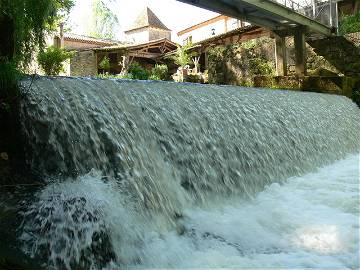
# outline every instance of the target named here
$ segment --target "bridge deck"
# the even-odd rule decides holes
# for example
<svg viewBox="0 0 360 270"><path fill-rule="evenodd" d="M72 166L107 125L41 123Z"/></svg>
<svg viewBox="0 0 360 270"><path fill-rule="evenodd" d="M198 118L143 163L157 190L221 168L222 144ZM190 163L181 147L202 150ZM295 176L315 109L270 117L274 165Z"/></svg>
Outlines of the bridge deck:
<svg viewBox="0 0 360 270"><path fill-rule="evenodd" d="M329 37L332 33L331 28L325 25L299 13L285 6L270 0L177 0L186 3L206 9L232 17L242 19L254 24L268 28L272 30L284 31L290 31L295 28L300 27L305 28L308 32L313 33L321 34Z"/></svg>

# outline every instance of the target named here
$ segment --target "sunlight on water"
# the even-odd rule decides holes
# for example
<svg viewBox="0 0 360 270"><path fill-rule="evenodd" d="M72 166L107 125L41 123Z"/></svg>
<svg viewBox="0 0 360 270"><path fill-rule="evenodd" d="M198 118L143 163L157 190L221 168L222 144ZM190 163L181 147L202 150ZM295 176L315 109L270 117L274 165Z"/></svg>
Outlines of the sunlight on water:
<svg viewBox="0 0 360 270"><path fill-rule="evenodd" d="M221 206L213 205L206 208L188 209L183 220L186 231L181 237L172 231L164 235L156 234L147 241L145 247L143 262L145 267L196 268L301 268L359 269L359 156L350 156L344 160L335 163L310 174L290 179L282 185L272 184L250 201L239 201L235 199L225 201Z"/></svg>

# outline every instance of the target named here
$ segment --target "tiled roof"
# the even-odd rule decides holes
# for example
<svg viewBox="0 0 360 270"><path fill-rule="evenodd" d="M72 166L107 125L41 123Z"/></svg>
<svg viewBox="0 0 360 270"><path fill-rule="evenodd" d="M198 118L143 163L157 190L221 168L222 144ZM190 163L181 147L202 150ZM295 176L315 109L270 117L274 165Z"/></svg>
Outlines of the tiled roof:
<svg viewBox="0 0 360 270"><path fill-rule="evenodd" d="M132 25L129 28L126 32L146 27L152 27L156 28L170 31L160 20L153 12L150 8L146 7L139 15Z"/></svg>
<svg viewBox="0 0 360 270"><path fill-rule="evenodd" d="M64 36L64 40L80 42L84 43L108 46L120 43L117 41L105 39L101 39L87 36L70 33L65 33Z"/></svg>
<svg viewBox="0 0 360 270"><path fill-rule="evenodd" d="M178 45L170 40L169 40L166 38L162 38L160 39L154 40L147 42L141 43L137 43L119 44L105 47L95 48L93 49L96 51L107 51L121 49L137 49L137 48L149 46L161 43L165 43L171 46L175 49L176 49Z"/></svg>

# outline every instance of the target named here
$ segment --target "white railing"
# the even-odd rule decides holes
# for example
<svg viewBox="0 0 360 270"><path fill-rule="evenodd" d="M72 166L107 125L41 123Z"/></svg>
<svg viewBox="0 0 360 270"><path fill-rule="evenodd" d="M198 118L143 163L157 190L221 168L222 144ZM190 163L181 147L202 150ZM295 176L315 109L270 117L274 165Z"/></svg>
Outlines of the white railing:
<svg viewBox="0 0 360 270"><path fill-rule="evenodd" d="M275 2L276 2L296 12L306 16L323 24L332 27L338 27L338 15L337 0L297 0L299 1L291 0L269 0Z"/></svg>

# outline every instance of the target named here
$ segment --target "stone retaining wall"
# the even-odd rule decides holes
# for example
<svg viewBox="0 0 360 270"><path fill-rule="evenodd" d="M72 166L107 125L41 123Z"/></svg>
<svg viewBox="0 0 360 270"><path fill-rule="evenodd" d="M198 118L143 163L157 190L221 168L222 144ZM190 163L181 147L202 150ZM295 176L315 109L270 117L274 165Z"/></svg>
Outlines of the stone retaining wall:
<svg viewBox="0 0 360 270"><path fill-rule="evenodd" d="M316 92L343 95L353 99L355 103L357 103L360 107L360 77L332 76L334 77L326 76L328 77L316 76L318 77L310 76L299 77L297 76L277 76L273 77L269 76L257 76L253 78L253 86L258 87L280 89L299 90L301 91Z"/></svg>
<svg viewBox="0 0 360 270"><path fill-rule="evenodd" d="M80 51L76 52L74 56L71 58L70 63L70 75L73 76L93 76L97 75L97 71L96 56L94 51L92 50L87 50L83 51Z"/></svg>

